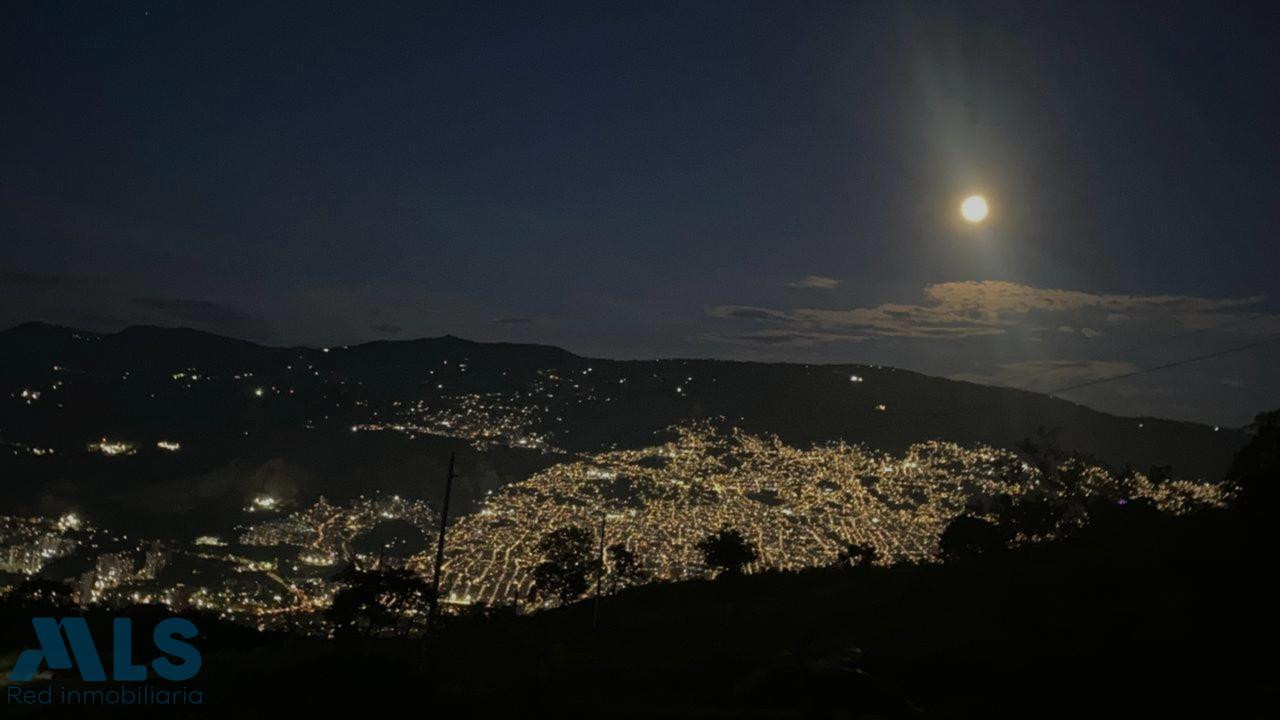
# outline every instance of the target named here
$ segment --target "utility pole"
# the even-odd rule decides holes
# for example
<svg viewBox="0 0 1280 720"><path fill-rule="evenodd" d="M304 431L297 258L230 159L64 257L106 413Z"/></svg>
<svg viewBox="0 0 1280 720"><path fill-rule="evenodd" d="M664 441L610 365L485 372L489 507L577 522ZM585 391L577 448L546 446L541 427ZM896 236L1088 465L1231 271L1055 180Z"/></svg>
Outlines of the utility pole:
<svg viewBox="0 0 1280 720"><path fill-rule="evenodd" d="M595 596L593 606L593 630L597 627L598 623L599 607L603 577L605 565L605 530L606 514L602 509L600 518L598 564L597 566Z"/></svg>
<svg viewBox="0 0 1280 720"><path fill-rule="evenodd" d="M431 587L430 609L427 624L427 632L431 631L438 616L440 603L439 594L439 589L445 544L445 538L452 484L455 476L455 453L451 452L450 456L442 506L434 571Z"/></svg>

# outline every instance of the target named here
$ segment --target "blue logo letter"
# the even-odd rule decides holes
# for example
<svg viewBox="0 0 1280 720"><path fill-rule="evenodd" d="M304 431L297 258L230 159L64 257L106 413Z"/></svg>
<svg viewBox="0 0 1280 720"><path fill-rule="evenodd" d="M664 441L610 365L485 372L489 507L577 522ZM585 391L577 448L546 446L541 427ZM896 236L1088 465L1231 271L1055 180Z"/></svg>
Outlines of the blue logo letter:
<svg viewBox="0 0 1280 720"><path fill-rule="evenodd" d="M113 675L115 681L145 681L147 676L145 666L132 664L131 627L131 619L122 617L113 620Z"/></svg>
<svg viewBox="0 0 1280 720"><path fill-rule="evenodd" d="M43 660L50 669L68 669L73 666L62 638L64 632L84 681L104 681L106 677L84 618L72 617L60 620L48 617L36 617L31 619L41 649L23 651L10 674L10 679L19 682L31 681L35 676Z"/></svg>
<svg viewBox="0 0 1280 720"><path fill-rule="evenodd" d="M167 618L156 625L153 635L153 640L157 649L182 661L176 664L165 658L158 658L152 662L152 667L164 679L177 682L187 680L196 675L201 667L201 657L199 651L192 645L176 638L192 638L199 634L194 624L183 618Z"/></svg>

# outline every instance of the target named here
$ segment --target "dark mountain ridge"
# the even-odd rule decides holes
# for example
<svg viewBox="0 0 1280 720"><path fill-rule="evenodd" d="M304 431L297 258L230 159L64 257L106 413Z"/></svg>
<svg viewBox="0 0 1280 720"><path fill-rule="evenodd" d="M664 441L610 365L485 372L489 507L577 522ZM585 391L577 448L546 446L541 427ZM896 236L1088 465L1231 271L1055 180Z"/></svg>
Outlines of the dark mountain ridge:
<svg viewBox="0 0 1280 720"><path fill-rule="evenodd" d="M891 451L930 438L1011 447L1043 426L1057 431L1062 448L1088 454L1113 465L1170 465L1187 476L1218 477L1243 438L1243 432L1171 420L1117 417L1065 400L1021 390L955 381L888 367L851 364L817 365L706 360L609 360L585 358L553 346L474 342L451 336L399 341L379 341L335 348L271 347L184 328L133 327L108 335L37 323L28 323L0 332L0 378L12 398L0 415L0 432L23 442L48 442L51 433L78 445L114 429L216 434L230 426L257 434L299 425L340 428L390 414L412 402L441 407L467 396L502 395L539 408L538 429L552 435L556 446L574 452L652 444L656 433L675 423L706 419L761 433L773 433L795 445L845 440ZM61 380L59 389L33 403L17 402L22 388L48 387ZM78 398L77 413L66 402ZM270 403L254 395L265 390Z"/></svg>

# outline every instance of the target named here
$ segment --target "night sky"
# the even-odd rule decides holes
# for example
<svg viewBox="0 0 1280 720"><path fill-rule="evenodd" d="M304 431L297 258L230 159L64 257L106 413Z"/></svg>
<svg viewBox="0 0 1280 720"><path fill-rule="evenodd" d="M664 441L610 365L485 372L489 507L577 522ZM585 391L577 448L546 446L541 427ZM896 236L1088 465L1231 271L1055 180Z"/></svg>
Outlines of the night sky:
<svg viewBox="0 0 1280 720"><path fill-rule="evenodd" d="M589 355L884 363L935 374L1046 391L1260 341L1280 334L1280 84L1280 7L1272 3L903 3L710 2L456 3L68 3L43 1L0 6L3 100L0 104L0 325L38 319L103 331L138 323L184 325L274 344L330 344L441 335L555 344ZM1234 425L1280 403L1280 342L1066 394L1066 398L1125 414L1145 413ZM960 220L958 203L973 192L989 198L992 216L976 227Z"/></svg>

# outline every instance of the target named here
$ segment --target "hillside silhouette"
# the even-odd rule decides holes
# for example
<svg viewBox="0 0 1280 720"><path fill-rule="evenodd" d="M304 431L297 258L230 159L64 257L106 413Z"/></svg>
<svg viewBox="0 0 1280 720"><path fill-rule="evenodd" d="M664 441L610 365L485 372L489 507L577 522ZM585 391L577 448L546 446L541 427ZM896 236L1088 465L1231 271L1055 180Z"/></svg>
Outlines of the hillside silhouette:
<svg viewBox="0 0 1280 720"><path fill-rule="evenodd" d="M752 432L770 432L795 445L840 440L895 451L922 440L936 439L1011 447L1041 427L1056 429L1062 446L1115 465L1170 465L1188 477L1216 475L1244 440L1241 431L1159 419L1114 417L1068 401L1030 392L944 379L884 366L769 363L682 359L625 361L585 358L551 346L473 342L454 337L376 342L331 349L269 347L183 328L132 327L113 334L101 334L31 322L0 332L0 377L11 387L36 387L62 379L62 409L49 402L6 405L0 423L7 438L28 442L48 441L51 433L89 440L104 432L195 434L215 438L226 432L292 427L310 421L319 430L369 418L352 408L418 400L437 403L464 394L524 392L553 373L609 401L593 403L581 394L531 398L555 410L555 445L570 451L647 445L656 431L689 419L714 418ZM294 391L269 403L255 403L249 388L274 386ZM201 382L174 381L176 373L200 374Z"/></svg>

